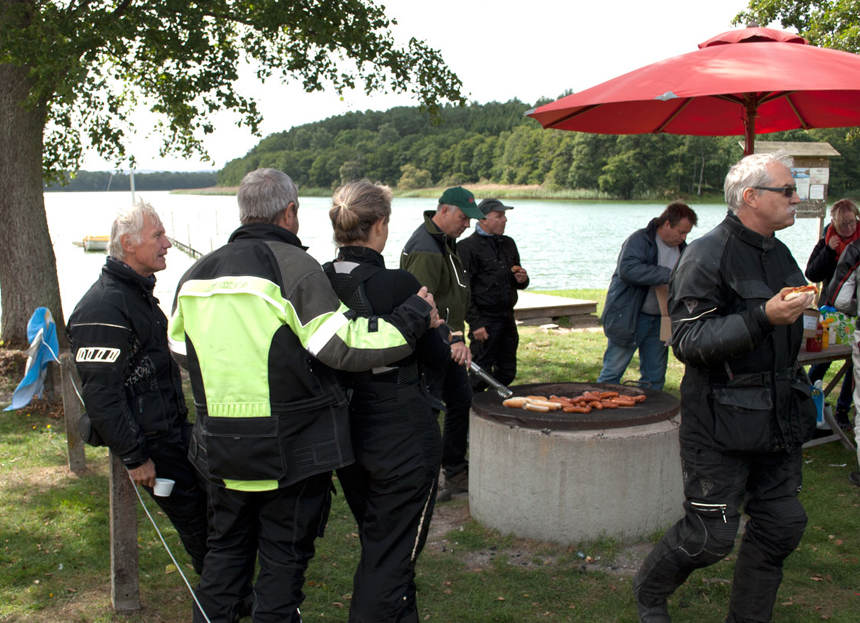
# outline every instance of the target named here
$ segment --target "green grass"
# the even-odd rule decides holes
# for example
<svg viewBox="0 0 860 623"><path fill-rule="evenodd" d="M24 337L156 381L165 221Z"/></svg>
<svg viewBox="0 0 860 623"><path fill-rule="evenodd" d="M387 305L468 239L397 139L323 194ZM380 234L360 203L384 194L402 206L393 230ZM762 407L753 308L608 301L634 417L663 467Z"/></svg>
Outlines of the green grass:
<svg viewBox="0 0 860 623"><path fill-rule="evenodd" d="M115 614L110 609L107 477L107 456L105 450L87 448L90 473L80 478L69 473L65 461L65 434L62 423L28 409L0 414L0 621L73 622L177 622L189 620L190 599L144 515L139 519L140 587L144 610L127 618ZM622 563L630 545L609 537L570 546L537 542L501 534L469 519L466 499L440 504L436 522L449 528L433 537L418 563L417 578L420 619L439 623L469 623L554 621L635 623L636 619L629 574L612 573L611 566ZM860 490L847 483L847 472L856 466L856 457L835 442L809 449L805 454L803 502L811 520L800 547L787 561L773 620L779 623L802 623L825 620L837 623L858 623L860 608ZM308 571L303 615L305 622L346 621L353 570L360 554L356 528L342 495L337 495L325 537L317 541L317 553ZM527 327L521 330L518 383L595 380L606 341L601 332L550 332ZM721 623L725 619L735 555L696 574L672 596L670 611L678 622ZM176 536L163 516L156 517L192 582L197 582ZM677 395L683 368L671 358L665 391ZM566 291L566 295L602 301L606 291ZM651 534L640 550L661 536L661 531Z"/></svg>

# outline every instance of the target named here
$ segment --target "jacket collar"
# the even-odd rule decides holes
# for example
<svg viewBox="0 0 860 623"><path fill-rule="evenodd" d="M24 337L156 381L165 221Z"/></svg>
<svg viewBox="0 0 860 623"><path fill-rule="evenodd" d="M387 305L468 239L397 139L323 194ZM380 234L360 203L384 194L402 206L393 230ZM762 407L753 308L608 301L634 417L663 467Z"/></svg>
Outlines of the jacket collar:
<svg viewBox="0 0 860 623"><path fill-rule="evenodd" d="M359 263L363 263L370 264L384 268L385 264L383 256L375 250L368 247L360 246L348 246L338 248L337 260L342 261L353 261Z"/></svg>
<svg viewBox="0 0 860 623"><path fill-rule="evenodd" d="M453 253L456 249L456 239L451 238L441 231L432 219L436 212L435 210L424 211L425 227L430 235L436 239L441 246L450 248Z"/></svg>
<svg viewBox="0 0 860 623"><path fill-rule="evenodd" d="M656 217L651 219L645 229L647 234L653 239L657 236L657 224L658 218Z"/></svg>
<svg viewBox="0 0 860 623"><path fill-rule="evenodd" d="M251 224L241 226L231 234L228 242L230 243L241 240L260 240L284 242L300 248L307 251L307 247L302 246L300 239L294 234L288 230L273 224Z"/></svg>
<svg viewBox="0 0 860 623"><path fill-rule="evenodd" d="M476 223L475 230L476 235L491 238L496 238L496 235L485 231L480 225L480 223Z"/></svg>
<svg viewBox="0 0 860 623"><path fill-rule="evenodd" d="M769 250L774 248L776 241L775 236L764 236L746 227L734 213L729 211L724 222L729 229L743 242L764 250Z"/></svg>
<svg viewBox="0 0 860 623"><path fill-rule="evenodd" d="M436 213L435 209L423 212L424 217L425 227L432 235L445 237L445 235L438 227L433 220L432 220Z"/></svg>
<svg viewBox="0 0 860 623"><path fill-rule="evenodd" d="M156 281L155 274L149 277L145 277L136 272L128 265L120 260L108 256L103 269L103 273L111 275L124 281L139 287L151 294L154 289Z"/></svg>

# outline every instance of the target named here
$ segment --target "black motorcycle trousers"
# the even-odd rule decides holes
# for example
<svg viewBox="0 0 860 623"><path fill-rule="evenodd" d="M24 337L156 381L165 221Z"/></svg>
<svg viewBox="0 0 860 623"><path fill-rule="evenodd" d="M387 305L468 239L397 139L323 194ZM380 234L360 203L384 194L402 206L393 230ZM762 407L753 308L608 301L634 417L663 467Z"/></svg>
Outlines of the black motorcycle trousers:
<svg viewBox="0 0 860 623"><path fill-rule="evenodd" d="M735 565L729 611L727 621L764 623L770 620L782 574L783 561L798 546L807 523L807 517L797 496L801 487L801 449L755 454L728 454L688 446L682 443L681 454L685 485L685 516L669 529L658 544L650 553L634 578L634 587L640 604L659 607L695 569L708 566L722 559L732 551L740 521L740 507L749 516Z"/></svg>
<svg viewBox="0 0 860 623"><path fill-rule="evenodd" d="M365 383L355 390L350 403L351 436L356 460L354 464L337 470L339 480L358 525L361 547L361 558L355 574L349 617L349 623L417 623L419 619L416 606L415 564L426 540L434 507L440 459L440 434L434 411L430 407L428 396L416 385L409 386L375 383Z"/></svg>

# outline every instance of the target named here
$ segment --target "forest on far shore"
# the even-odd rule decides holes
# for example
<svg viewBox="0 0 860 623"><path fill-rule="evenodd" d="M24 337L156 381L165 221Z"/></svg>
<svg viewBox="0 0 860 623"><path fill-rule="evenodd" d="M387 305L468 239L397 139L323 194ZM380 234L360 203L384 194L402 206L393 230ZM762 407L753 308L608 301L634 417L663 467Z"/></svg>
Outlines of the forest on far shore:
<svg viewBox="0 0 860 623"><path fill-rule="evenodd" d="M531 107L515 99L505 103L472 104L463 107L446 106L434 120L418 107L398 107L385 111L352 112L266 136L243 157L233 159L217 172L135 172L136 191L175 190L238 186L247 172L264 166L286 171L302 189L324 192L351 180L365 177L404 192L425 188L484 183L532 187L528 194L533 198L558 196L587 198L663 200L684 197L720 196L727 169L742 156L739 137L712 137L668 135L602 135L542 129L537 122L523 115ZM830 160L829 200L846 197L860 198L860 141L846 129L814 129L759 135L758 141L828 141L841 155ZM130 191L130 181L127 173L80 171L73 176L66 174L66 184L45 185L45 191Z"/></svg>
<svg viewBox="0 0 860 623"><path fill-rule="evenodd" d="M517 100L444 107L435 121L418 107L396 107L386 111L351 112L269 135L244 156L228 162L218 174L219 186L238 186L245 173L263 166L286 171L300 187L332 188L350 180L364 177L404 190L482 182L519 185L539 185L548 192L571 189L617 199L654 199L721 194L727 169L742 156L741 137L716 137L661 135L601 135L542 129L537 122L523 115L531 106ZM842 156L831 160L829 197L860 196L860 140L848 140L846 129L814 129L759 135L758 141L828 141Z"/></svg>

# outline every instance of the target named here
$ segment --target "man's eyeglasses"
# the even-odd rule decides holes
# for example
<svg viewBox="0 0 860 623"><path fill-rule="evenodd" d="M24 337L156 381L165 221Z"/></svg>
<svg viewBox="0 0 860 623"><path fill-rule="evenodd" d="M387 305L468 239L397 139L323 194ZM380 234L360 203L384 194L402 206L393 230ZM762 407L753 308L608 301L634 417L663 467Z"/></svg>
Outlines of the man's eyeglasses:
<svg viewBox="0 0 860 623"><path fill-rule="evenodd" d="M780 193L784 195L785 197L790 198L796 193L797 188L796 186L776 187L771 187L755 186L754 189L770 191Z"/></svg>

